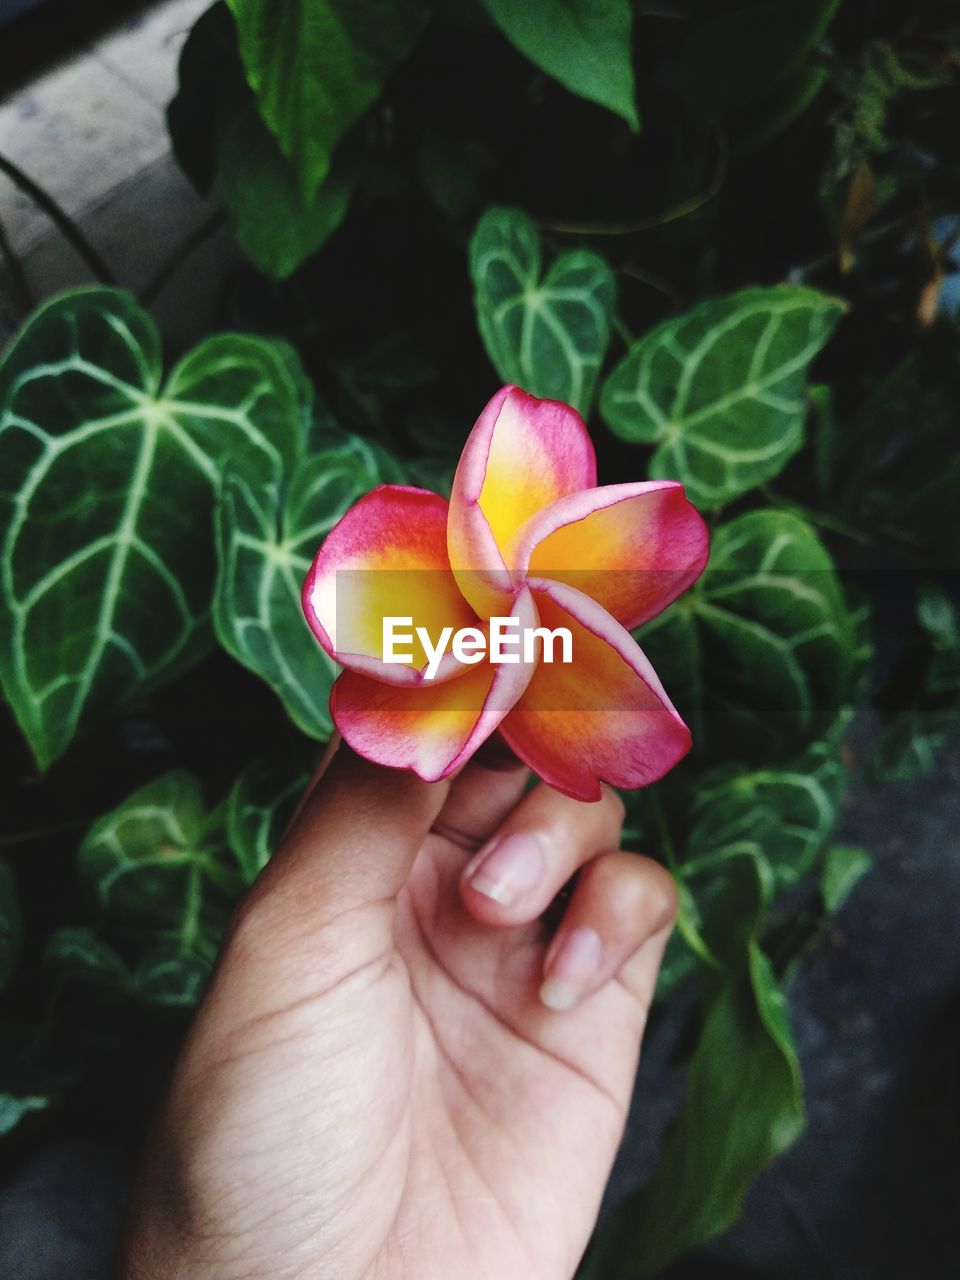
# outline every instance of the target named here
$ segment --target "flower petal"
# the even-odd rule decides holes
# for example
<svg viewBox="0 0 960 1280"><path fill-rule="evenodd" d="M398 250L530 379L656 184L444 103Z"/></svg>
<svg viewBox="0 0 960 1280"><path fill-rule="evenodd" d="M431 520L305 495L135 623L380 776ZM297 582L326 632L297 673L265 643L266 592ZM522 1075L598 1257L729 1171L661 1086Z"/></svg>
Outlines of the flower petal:
<svg viewBox="0 0 960 1280"><path fill-rule="evenodd" d="M528 576L567 583L594 599L625 627L634 628L662 611L698 578L707 563L710 537L705 523L696 508L685 498L683 486L675 481L652 481L601 487L561 498L531 519L519 539L517 571Z"/></svg>
<svg viewBox="0 0 960 1280"><path fill-rule="evenodd" d="M332 717L345 741L363 757L389 767L411 769L428 782L448 776L471 756L498 726L528 685L535 667L519 662L494 665L486 661L469 668L455 680L416 687L387 687L349 669L342 672L332 688L330 704ZM514 612L523 626L536 626L537 617L530 593L523 589L514 604Z"/></svg>
<svg viewBox="0 0 960 1280"><path fill-rule="evenodd" d="M623 788L636 788L657 781L688 752L691 741L689 731L670 702L655 672L629 633L600 606L569 585L530 580L542 627L567 627L572 635L572 663L541 661L523 695L499 728L511 748L546 782L577 799L599 800L602 781Z"/></svg>
<svg viewBox="0 0 960 1280"><path fill-rule="evenodd" d="M412 629L424 626L435 645L443 627L460 628L475 625L478 619L462 595L449 568L446 547L447 501L438 495L408 486L385 485L377 488L353 505L326 537L303 584L302 603L307 621L325 651L344 665L390 684L411 686L423 683L428 655ZM384 663L383 620L387 616L411 618L413 625L396 630L414 634L411 643L396 648L412 655L408 664ZM433 683L464 671L449 652L443 658Z"/></svg>
<svg viewBox="0 0 960 1280"><path fill-rule="evenodd" d="M504 612L510 589L517 531L539 510L564 495L596 485L596 462L592 444L581 417L570 407L557 401L541 400L509 385L497 393L482 412L467 441L453 482L448 529L449 558L463 593L482 617Z"/></svg>

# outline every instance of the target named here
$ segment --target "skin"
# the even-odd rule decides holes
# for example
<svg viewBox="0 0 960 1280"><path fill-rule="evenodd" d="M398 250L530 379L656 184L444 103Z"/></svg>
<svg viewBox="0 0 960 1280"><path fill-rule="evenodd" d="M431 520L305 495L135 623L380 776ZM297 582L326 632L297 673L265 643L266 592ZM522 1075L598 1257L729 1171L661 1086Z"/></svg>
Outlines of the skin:
<svg viewBox="0 0 960 1280"><path fill-rule="evenodd" d="M570 1280L586 1245L624 1126L647 1012L676 905L672 880L657 863L618 850L623 809L613 792L588 805L539 785L528 791L526 769L491 752L476 758L452 781L431 784L368 764L341 747L321 767L276 855L238 912L211 985L189 1035L145 1159L120 1270L130 1280ZM476 866L491 841L517 831L534 837L534 853L499 886L502 902L480 891L490 880ZM575 886L551 931L541 917L576 872ZM562 944L578 929L580 965L597 960L592 976L574 970ZM572 1006L558 1013L544 998Z"/></svg>

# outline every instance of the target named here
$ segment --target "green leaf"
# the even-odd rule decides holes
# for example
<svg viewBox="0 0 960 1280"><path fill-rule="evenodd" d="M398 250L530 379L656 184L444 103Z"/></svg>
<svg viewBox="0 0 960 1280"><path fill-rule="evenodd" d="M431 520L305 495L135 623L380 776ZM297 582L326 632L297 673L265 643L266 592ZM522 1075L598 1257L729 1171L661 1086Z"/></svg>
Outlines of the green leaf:
<svg viewBox="0 0 960 1280"><path fill-rule="evenodd" d="M513 0L482 0L489 14L514 46L528 59L576 95L604 106L624 118L634 131L640 127L635 102L635 89L631 57L632 35L632 14L629 0L540 0L536 3L517 3Z"/></svg>
<svg viewBox="0 0 960 1280"><path fill-rule="evenodd" d="M309 205L329 171L333 149L346 131L378 97L388 75L412 48L426 20L426 7L415 0L260 0L228 0L237 24L240 52L250 85L258 96L261 115L279 143L282 153L293 162L300 199Z"/></svg>
<svg viewBox="0 0 960 1280"><path fill-rule="evenodd" d="M831 334L843 310L843 303L804 286L781 285L767 288L750 288L729 296L707 300L681 316L664 321L635 343L604 383L600 412L611 429L624 440L656 445L649 467L650 477L682 480L692 501L706 507L719 507L777 475L802 445L807 367Z"/></svg>
<svg viewBox="0 0 960 1280"><path fill-rule="evenodd" d="M192 1008L199 999L210 973L210 961L193 954L179 954L166 940L145 949L131 969L121 955L92 929L85 927L68 927L53 934L47 946L45 960L65 981L83 984L103 996L140 1001L153 1005L177 1008Z"/></svg>
<svg viewBox="0 0 960 1280"><path fill-rule="evenodd" d="M320 740L328 737L332 727L328 709L329 693L337 668L311 634L300 605L301 586L314 555L329 530L358 498L387 478L393 461L384 464L383 453L360 439L329 433L319 449L299 463L286 487L271 477L264 480L229 469L225 477L217 517L217 540L220 568L214 605L214 622L220 643L235 658L268 682L281 699L292 721L307 734Z"/></svg>
<svg viewBox="0 0 960 1280"><path fill-rule="evenodd" d="M100 927L75 926L58 931L47 946L47 961L66 978L88 984L106 995L172 1007L192 1007L207 981L232 909L249 881L241 850L231 849L227 828L237 823L230 802L211 811L206 810L198 778L186 771L174 771L141 788L93 825L78 851L78 872L100 908Z"/></svg>
<svg viewBox="0 0 960 1280"><path fill-rule="evenodd" d="M307 782L306 772L292 772L271 762L261 761L249 767L239 776L228 797L226 809L227 837L246 884L251 885L273 854Z"/></svg>
<svg viewBox="0 0 960 1280"><path fill-rule="evenodd" d="M45 1109L49 1103L49 1099L42 1096L34 1096L18 1097L6 1092L0 1092L0 1137L12 1131L26 1114Z"/></svg>
<svg viewBox="0 0 960 1280"><path fill-rule="evenodd" d="M855 652L854 618L845 605L831 558L812 529L796 515L773 509L748 513L720 527L714 538L709 566L693 590L638 632L638 638L692 729L696 748L763 763L793 753L829 729L852 692Z"/></svg>
<svg viewBox="0 0 960 1280"><path fill-rule="evenodd" d="M103 987L123 990L129 985L130 975L122 957L90 928L81 926L69 926L58 931L49 938L45 951L45 961L64 977L93 980Z"/></svg>
<svg viewBox="0 0 960 1280"><path fill-rule="evenodd" d="M89 287L70 292L42 306L14 340L0 365L0 444L6 460L0 484L0 528L2 532L2 606L9 619L0 648L0 682L42 769L63 753L80 727L105 715L175 675L202 655L209 645L207 619L215 573L209 527L222 461L254 474L275 473L297 456L303 439L299 384L290 371L287 355L268 341L237 335L212 336L186 355L163 384L159 337L151 318L123 291Z"/></svg>
<svg viewBox="0 0 960 1280"><path fill-rule="evenodd" d="M846 845L835 845L827 852L821 876L821 894L827 911L832 915L841 908L862 878L873 868L873 857L861 847Z"/></svg>
<svg viewBox="0 0 960 1280"><path fill-rule="evenodd" d="M228 211L239 246L262 272L285 279L308 257L317 252L345 217L358 171L358 155L345 144L338 149L329 175L309 201L302 201L296 171L261 118L255 96L249 87L238 55L236 26L225 3L216 3L196 21L185 43L179 60L178 91L168 110L168 126L178 161L192 182L206 195L216 182Z"/></svg>
<svg viewBox="0 0 960 1280"><path fill-rule="evenodd" d="M187 771L172 771L139 790L91 827L78 852L78 871L111 924L135 936L143 951L161 946L165 955L208 966L214 958L232 904L239 896L244 883L226 849L222 813L206 814L199 780Z"/></svg>
<svg viewBox="0 0 960 1280"><path fill-rule="evenodd" d="M763 859L773 872L776 891L790 889L812 868L835 826L839 797L845 774L834 748L817 746L796 760L791 767L746 770L724 765L699 777L694 795L691 824L685 847L683 870L685 878L722 872L723 864L731 857L745 852Z"/></svg>
<svg viewBox="0 0 960 1280"><path fill-rule="evenodd" d="M304 260L318 251L346 216L358 174L356 164L337 155L328 174L307 204L302 201L296 186L296 176L251 102L224 125L218 139L219 184L241 249L260 270L279 279L287 278Z"/></svg>
<svg viewBox="0 0 960 1280"><path fill-rule="evenodd" d="M22 932L21 914L12 871L6 860L0 858L0 989L6 984L10 977L19 954Z"/></svg>
<svg viewBox="0 0 960 1280"><path fill-rule="evenodd" d="M534 222L516 210L496 208L488 210L478 222L470 244L470 263L478 325L487 353L501 378L537 396L565 401L585 414L590 410L600 369L608 345L616 295L615 279L608 265L597 254L584 250L571 250L558 256L544 276L542 269L542 245Z"/></svg>
<svg viewBox="0 0 960 1280"><path fill-rule="evenodd" d="M802 1079L788 1023L786 1003L755 937L764 908L765 889L760 869L751 857L741 857L708 939L715 948L723 941L728 970L709 992L704 1024L689 1066L683 1103L664 1140L660 1160L651 1181L613 1214L587 1258L582 1280L636 1280L657 1275L675 1257L725 1231L739 1214L745 1192L759 1173L796 1140L804 1125Z"/></svg>

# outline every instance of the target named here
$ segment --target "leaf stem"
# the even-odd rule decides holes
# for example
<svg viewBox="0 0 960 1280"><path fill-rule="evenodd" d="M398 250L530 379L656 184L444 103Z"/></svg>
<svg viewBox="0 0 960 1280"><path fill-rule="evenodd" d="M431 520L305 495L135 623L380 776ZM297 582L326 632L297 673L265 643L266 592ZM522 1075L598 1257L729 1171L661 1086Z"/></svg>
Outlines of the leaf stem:
<svg viewBox="0 0 960 1280"><path fill-rule="evenodd" d="M706 188L655 215L626 221L605 223L572 223L563 221L539 220L541 230L561 234L572 234L613 237L634 234L658 228L696 213L714 199L723 187L729 164L729 146L725 136L719 129L716 134L717 146L717 155L713 174Z"/></svg>
<svg viewBox="0 0 960 1280"><path fill-rule="evenodd" d="M115 285L118 281L111 270L74 221L51 195L33 180L8 157L0 153L0 170L44 212L87 265L98 282L108 285Z"/></svg>

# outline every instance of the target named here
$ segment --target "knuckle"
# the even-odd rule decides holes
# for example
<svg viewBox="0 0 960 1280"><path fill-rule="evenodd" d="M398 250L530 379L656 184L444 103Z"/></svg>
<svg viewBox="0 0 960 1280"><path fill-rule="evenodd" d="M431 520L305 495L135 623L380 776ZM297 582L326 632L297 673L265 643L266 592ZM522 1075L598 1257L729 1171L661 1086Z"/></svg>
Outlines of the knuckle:
<svg viewBox="0 0 960 1280"><path fill-rule="evenodd" d="M679 902L676 884L673 876L663 865L644 855L623 851L607 860L607 866L598 865L597 872L606 894L618 901L624 911L631 916L639 914L649 922L651 932L656 933L672 925L677 914Z"/></svg>
<svg viewBox="0 0 960 1280"><path fill-rule="evenodd" d="M674 923L679 909L679 895L674 877L666 868L656 861L650 860L647 870L646 896L653 913L658 931Z"/></svg>

